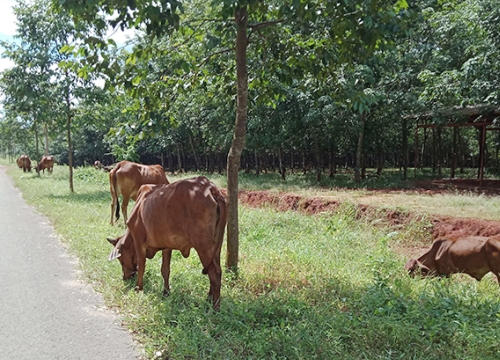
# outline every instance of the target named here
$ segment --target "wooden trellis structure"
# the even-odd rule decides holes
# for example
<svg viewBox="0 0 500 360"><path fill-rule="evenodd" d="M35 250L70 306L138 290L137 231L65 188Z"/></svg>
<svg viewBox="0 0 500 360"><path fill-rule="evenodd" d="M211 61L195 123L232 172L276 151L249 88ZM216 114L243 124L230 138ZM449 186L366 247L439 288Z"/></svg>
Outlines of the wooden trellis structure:
<svg viewBox="0 0 500 360"><path fill-rule="evenodd" d="M488 105L478 105L480 106L442 109L414 115L410 115L403 117L404 123L407 120L416 120L417 124L415 128L415 142L414 140L415 152L414 168L415 174L418 164L418 130L421 129L443 127L452 127L457 130L460 127L475 127L480 131L479 152L479 169L478 173L479 185L483 186L485 155L486 132L490 130L500 130L500 127L494 127L495 119L500 116L500 107L496 107ZM456 143L457 131L454 131L452 173L454 174L456 166L457 148ZM439 123L434 120L438 119Z"/></svg>

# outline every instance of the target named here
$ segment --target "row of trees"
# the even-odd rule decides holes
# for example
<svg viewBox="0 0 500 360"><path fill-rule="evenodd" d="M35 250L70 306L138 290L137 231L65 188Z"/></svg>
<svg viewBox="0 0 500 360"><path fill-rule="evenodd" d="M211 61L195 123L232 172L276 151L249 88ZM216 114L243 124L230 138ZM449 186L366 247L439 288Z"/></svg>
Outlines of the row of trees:
<svg viewBox="0 0 500 360"><path fill-rule="evenodd" d="M4 116L0 124L0 147L13 156L25 152L36 158L41 156L41 138L45 139L45 151L54 154L62 162L77 166L99 160L109 163L123 159L162 164L171 170L206 169L210 171L227 171L229 207L228 239L237 239L237 210L238 170L258 172L272 167L285 176L285 169L315 170L318 181L325 172L332 177L338 166L350 166L359 182L365 167L399 166L418 155L420 166L443 166L452 150L453 135L445 130L420 130L418 150L412 142L416 121L404 121L404 116L434 109L484 104L495 107L499 104L500 14L498 0L433 1L423 0L407 4L405 0L376 2L365 0L348 1L302 0L287 1L259 0L217 1L185 0L136 1L132 0L92 1L19 1L15 9L19 29L15 42L2 44L15 66L3 73L0 84L4 97ZM461 165L477 165L478 137L474 129L460 129ZM126 44L117 44L105 35L110 25L116 29L135 28L137 36ZM498 133L489 133L487 144L490 165L496 165L498 157ZM236 266L237 242L228 241L228 265ZM437 116L432 120L439 126L449 119Z"/></svg>

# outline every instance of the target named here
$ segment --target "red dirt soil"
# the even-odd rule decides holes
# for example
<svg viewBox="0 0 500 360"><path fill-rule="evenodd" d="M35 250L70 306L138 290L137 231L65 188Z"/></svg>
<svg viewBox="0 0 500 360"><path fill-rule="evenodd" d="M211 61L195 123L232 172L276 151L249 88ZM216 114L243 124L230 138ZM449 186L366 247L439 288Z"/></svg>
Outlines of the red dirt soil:
<svg viewBox="0 0 500 360"><path fill-rule="evenodd" d="M286 211L295 210L311 215L323 212L335 212L341 204L338 200L330 200L323 197L305 197L289 193L277 193L266 191L240 191L239 200L243 203L253 207L271 206L279 211ZM434 239L439 237L490 236L500 234L500 221L469 218L456 218L430 214L431 225L430 232ZM494 180L485 180L480 188L477 180L453 180L439 180L427 182L419 182L411 191L417 190L427 194L462 191L485 193L491 195L500 194L500 181ZM372 205L357 204L356 209L356 218L360 219L373 220L381 219L391 226L400 227L423 218L421 214L380 208ZM379 190L384 193L388 190Z"/></svg>

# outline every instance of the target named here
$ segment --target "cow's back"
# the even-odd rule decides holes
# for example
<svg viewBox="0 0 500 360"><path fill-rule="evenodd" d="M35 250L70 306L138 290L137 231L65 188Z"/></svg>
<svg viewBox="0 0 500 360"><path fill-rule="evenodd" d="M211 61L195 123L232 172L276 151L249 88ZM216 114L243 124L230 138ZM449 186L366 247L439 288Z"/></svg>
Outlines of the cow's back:
<svg viewBox="0 0 500 360"><path fill-rule="evenodd" d="M180 250L185 257L191 247L195 247L198 252L203 250L212 251L216 241L217 226L220 216L219 205L212 193L213 184L205 177L183 180L167 185L146 185L147 192L141 188L138 204L131 215L130 221L136 222L147 234L147 246L159 249L168 248Z"/></svg>
<svg viewBox="0 0 500 360"><path fill-rule="evenodd" d="M138 194L137 193L141 185L148 184L168 184L168 181L165 175L165 173L161 165L155 165L151 166L139 164L127 161L121 161L112 171L116 178L116 182L118 189L118 193L126 194L135 201Z"/></svg>

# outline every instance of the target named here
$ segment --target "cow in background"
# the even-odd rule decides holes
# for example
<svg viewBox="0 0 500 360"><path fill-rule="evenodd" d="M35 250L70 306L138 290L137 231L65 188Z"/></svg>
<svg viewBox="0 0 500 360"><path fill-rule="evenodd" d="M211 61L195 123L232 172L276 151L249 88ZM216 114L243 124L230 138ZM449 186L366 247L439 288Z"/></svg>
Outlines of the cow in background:
<svg viewBox="0 0 500 360"><path fill-rule="evenodd" d="M36 166L36 170L38 174L39 174L41 170L44 174L44 170L47 169L49 173L52 173L54 165L54 160L53 156L47 155L49 156L42 156L42 159L38 163Z"/></svg>
<svg viewBox="0 0 500 360"><path fill-rule="evenodd" d="M23 154L16 160L18 167L23 169L23 172L31 172L31 161L29 157L27 155Z"/></svg>
<svg viewBox="0 0 500 360"><path fill-rule="evenodd" d="M121 193L123 201L121 207L125 224L127 223L127 209L130 198L135 201L137 197L137 193L141 185L148 184L169 184L162 165L145 165L127 161L121 161L109 172L110 190L112 199L111 210L111 217L110 224L113 225L113 216L116 212L116 222L119 218L119 201L118 197Z"/></svg>
<svg viewBox="0 0 500 360"><path fill-rule="evenodd" d="M429 250L417 259L411 259L405 264L405 268L411 276L418 273L424 276L433 275L449 277L453 273L465 273L480 281L490 270L495 276L500 284L500 235L492 237L471 236L462 238L440 238L435 240Z"/></svg>
<svg viewBox="0 0 500 360"><path fill-rule="evenodd" d="M103 168L103 167L102 163L98 160L97 159L94 163L94 165L93 165L96 170L99 170Z"/></svg>
<svg viewBox="0 0 500 360"><path fill-rule="evenodd" d="M162 263L161 270L164 280L164 295L169 295L169 285L170 265L172 250L179 250L186 259L189 255L192 247L196 250L203 267L202 273L208 275L210 282L208 297L213 304L215 311L219 309L221 278L220 255L227 219L227 210L226 199L220 190L205 177L201 176L196 178L181 180L169 185L145 185L141 186L137 200L127 224L127 230L123 236L115 239L107 238L114 248L109 257L110 261L118 258L122 266L122 271L124 280L130 279L137 271L136 290L142 290L146 259L152 259L158 251L162 251Z"/></svg>

